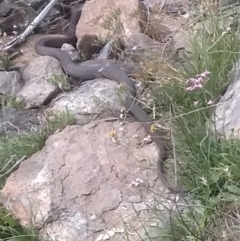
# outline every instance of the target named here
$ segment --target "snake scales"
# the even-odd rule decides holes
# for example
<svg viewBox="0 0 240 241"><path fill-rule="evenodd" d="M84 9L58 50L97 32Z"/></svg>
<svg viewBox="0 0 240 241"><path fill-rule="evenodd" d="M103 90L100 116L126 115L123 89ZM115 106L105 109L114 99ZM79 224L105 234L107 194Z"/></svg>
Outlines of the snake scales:
<svg viewBox="0 0 240 241"><path fill-rule="evenodd" d="M67 74L71 77L79 79L83 81L90 80L94 79L98 77L106 77L117 82L126 84L129 90L129 94L125 100L125 108L139 121L146 131L151 137L156 144L160 151L157 165L158 175L159 179L162 181L163 185L167 187L171 192L176 193L182 193L183 190L171 186L168 182L166 178L163 174L163 167L164 163L167 158L167 148L165 144L160 135L159 131L155 130L154 133L151 130L152 121L149 117L144 110L135 103L136 89L133 81L128 77L126 73L119 68L111 65L106 66L103 64L91 66L82 67L73 62L68 53L60 49L65 42L76 47L77 39L75 33L77 24L81 14L76 8L68 5L60 4L56 4L55 6L61 12L65 12L71 15L69 26L66 35L62 37L48 37L38 40L35 45L35 50L37 54L44 56L51 56L57 59L65 72Z"/></svg>

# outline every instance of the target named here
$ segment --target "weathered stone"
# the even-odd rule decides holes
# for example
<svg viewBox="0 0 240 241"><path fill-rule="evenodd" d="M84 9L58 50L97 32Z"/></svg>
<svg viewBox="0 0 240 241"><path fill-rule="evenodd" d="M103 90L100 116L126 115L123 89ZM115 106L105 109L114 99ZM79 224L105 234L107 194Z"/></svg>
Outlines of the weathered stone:
<svg viewBox="0 0 240 241"><path fill-rule="evenodd" d="M185 9L184 8L188 2L191 2L188 0L146 0L142 1L150 8L150 10L154 11L162 9L166 11L169 14L183 14L185 13Z"/></svg>
<svg viewBox="0 0 240 241"><path fill-rule="evenodd" d="M39 110L33 110L35 109L29 110L17 110L12 108L10 109L6 109L1 111L0 114L0 137L4 136L6 131L10 134L16 134L24 132L29 132L34 129L35 131L40 124L38 119L39 115Z"/></svg>
<svg viewBox="0 0 240 241"><path fill-rule="evenodd" d="M190 35L191 33L189 30L189 26L187 20L183 17L181 16L177 17L165 15L160 16L162 17L156 17L156 19L158 18L161 25L167 27L171 33L167 36L172 38L173 47L172 47L174 51L175 51L180 48L184 48L189 51L191 50L191 45L189 37L189 33Z"/></svg>
<svg viewBox="0 0 240 241"><path fill-rule="evenodd" d="M58 60L52 57L46 56L40 56L32 61L25 70L23 74L25 80L25 84L23 88L19 91L17 95L17 99L25 102L27 108L41 105L43 102L56 88L54 85L48 82L54 75L54 74L58 75L63 73Z"/></svg>
<svg viewBox="0 0 240 241"><path fill-rule="evenodd" d="M93 120L98 116L103 113L105 117L108 116L118 116L122 105L121 98L117 94L121 92L118 89L118 84L114 81L108 79L104 79L98 78L99 79L92 80L82 83L80 87L75 89L68 93L63 93L60 95L53 101L50 109L55 113L59 113L65 110L66 106L72 115L73 114L79 124L88 123Z"/></svg>
<svg viewBox="0 0 240 241"><path fill-rule="evenodd" d="M219 101L214 113L213 118L215 128L218 133L227 137L231 136L230 135L234 136L238 138L240 137L240 116L239 112L240 98L240 61L239 59L237 63L236 63L232 73L232 78L231 76L230 84L227 89L223 97Z"/></svg>
<svg viewBox="0 0 240 241"><path fill-rule="evenodd" d="M157 41L142 33L139 33L132 35L131 39L128 40L126 49L124 51L124 55L126 59L129 59L135 63L138 63L145 60L150 58L151 56L151 59L158 59L168 53L168 52L170 45L165 48L164 48L166 44L165 43L161 43Z"/></svg>
<svg viewBox="0 0 240 241"><path fill-rule="evenodd" d="M154 201L155 197L159 200L163 188L158 180L156 171L148 166L155 165L159 154L155 144L147 144L140 146L146 133L139 123L127 123L123 126L118 123L99 121L82 126L69 126L62 131L49 137L44 148L20 164L19 169L10 176L0 194L0 200L20 222L24 226L33 225L39 229L45 240L91 241L104 232L96 234L98 231L116 228L123 229L121 219L130 224L130 231L136 231L142 228L136 215L144 210L149 209L143 200L148 200L149 206ZM132 201L138 201L133 204L137 210L137 214L132 207ZM122 234L114 233L114 237L120 238ZM109 133L113 130L117 133L111 137ZM139 199L131 198L132 196L139 197ZM152 213L146 213L145 218ZM137 181L139 185L133 185Z"/></svg>
<svg viewBox="0 0 240 241"><path fill-rule="evenodd" d="M175 59L176 54L178 49L183 48L189 51L191 50L191 45L189 40L189 36L184 26L186 20L182 17L176 18L171 16L152 14L151 20L148 27L147 35L143 33L139 33L133 34L130 39L126 39L126 48L124 51L125 56L128 60L130 58L134 63L138 63L141 61L149 61L158 60L162 58Z"/></svg>
<svg viewBox="0 0 240 241"><path fill-rule="evenodd" d="M142 23L146 22L146 17L144 13L146 10L144 4L139 0L111 0L113 1L105 0L101 0L101 4L98 0L93 0L85 3L82 10L82 14L77 26L76 34L79 40L83 35L88 34L93 35L97 34L104 38L108 36L109 30L104 29L101 25L103 21L113 10L120 9L121 13L120 15L120 19L123 23L124 33L118 32L118 34L123 34L129 37L133 34L136 33L142 32L140 22ZM114 26L116 27L120 30L119 26Z"/></svg>

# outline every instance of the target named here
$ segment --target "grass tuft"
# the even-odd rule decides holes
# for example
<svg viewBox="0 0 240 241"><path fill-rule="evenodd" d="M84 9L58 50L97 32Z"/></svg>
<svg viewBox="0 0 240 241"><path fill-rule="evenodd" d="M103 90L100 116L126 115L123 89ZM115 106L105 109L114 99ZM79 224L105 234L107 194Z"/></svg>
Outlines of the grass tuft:
<svg viewBox="0 0 240 241"><path fill-rule="evenodd" d="M175 214L159 233L159 238L164 236L164 240L173 241L192 240L238 240L236 239L229 239L233 232L227 232L228 228L225 221L227 215L223 212L230 203L234 208L239 205L240 197L240 186L239 182L240 178L240 141L222 138L212 135L212 130L206 125L214 114L215 102L229 83L232 69L238 58L238 53L240 49L239 33L236 26L232 27L222 28L220 23L228 21L224 15L213 15L209 14L207 29L205 19L195 28L191 38L192 52L189 56L185 56L185 62L182 67L181 76L181 81L173 79L153 91L158 112L167 111L166 117L174 128L175 146L176 150L175 157L181 165L178 172L180 181L186 189L192 190L189 196L192 202L185 204L181 210L177 210ZM239 13L232 18L239 18Z"/></svg>

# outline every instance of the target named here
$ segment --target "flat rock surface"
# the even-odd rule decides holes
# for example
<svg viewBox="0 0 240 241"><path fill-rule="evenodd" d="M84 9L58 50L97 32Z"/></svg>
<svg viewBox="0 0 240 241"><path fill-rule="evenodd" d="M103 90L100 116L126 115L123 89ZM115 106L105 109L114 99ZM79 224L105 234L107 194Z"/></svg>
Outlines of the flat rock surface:
<svg viewBox="0 0 240 241"><path fill-rule="evenodd" d="M123 229L122 218L130 229L144 233L136 216L136 212L149 221L153 218L149 215L146 200L149 206L156 198L160 201L163 188L157 177L156 167L158 152L155 144L141 144L146 133L139 123L126 123L122 126L117 123L99 121L82 126L69 126L59 133L53 135L48 139L44 148L22 163L17 171L9 177L4 188L1 192L0 201L13 212L23 225L34 223L46 240L59 240L61 234L61 240L76 241L95 240L105 230L116 228ZM116 134L114 139L109 134L113 129ZM120 239L121 235L116 232L113 236Z"/></svg>

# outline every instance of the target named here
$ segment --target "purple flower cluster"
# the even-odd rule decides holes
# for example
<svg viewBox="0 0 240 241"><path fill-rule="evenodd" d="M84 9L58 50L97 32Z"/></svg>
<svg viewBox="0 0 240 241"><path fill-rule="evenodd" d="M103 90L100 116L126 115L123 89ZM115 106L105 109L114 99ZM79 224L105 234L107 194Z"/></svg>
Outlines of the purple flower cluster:
<svg viewBox="0 0 240 241"><path fill-rule="evenodd" d="M185 89L188 91L192 91L194 90L203 88L203 84L206 82L207 78L207 76L211 73L208 71L206 71L202 73L197 75L193 78L190 78L186 80L186 84L189 86Z"/></svg>

